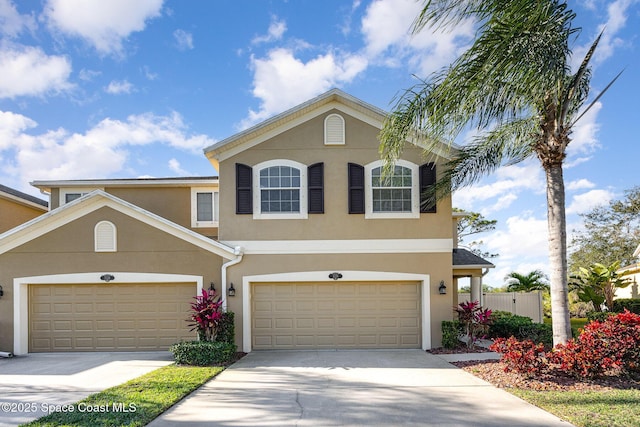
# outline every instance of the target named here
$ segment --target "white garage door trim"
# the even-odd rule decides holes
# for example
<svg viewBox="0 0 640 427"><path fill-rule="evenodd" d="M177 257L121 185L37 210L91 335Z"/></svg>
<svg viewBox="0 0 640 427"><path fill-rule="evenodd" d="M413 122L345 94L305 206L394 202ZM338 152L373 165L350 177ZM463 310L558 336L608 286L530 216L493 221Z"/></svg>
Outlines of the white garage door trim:
<svg viewBox="0 0 640 427"><path fill-rule="evenodd" d="M422 350L431 349L430 308L430 276L420 274L370 271L339 271L342 276L338 281L353 282L382 281L416 281L420 283L420 287L422 299L421 303L422 331ZM252 352L252 331L251 326L252 322L251 305L251 284L255 282L330 282L329 278L330 271L316 271L312 272L294 272L247 276L243 276L243 352Z"/></svg>
<svg viewBox="0 0 640 427"><path fill-rule="evenodd" d="M14 295L14 355L28 355L29 312L28 289L29 284L48 284L52 285L61 284L88 284L92 285L106 283L100 279L104 272L61 274L15 278L13 283ZM194 275L151 273L113 272L108 272L115 277L110 283L166 283L170 282L193 283L196 287L194 295L198 295L203 287L203 277Z"/></svg>

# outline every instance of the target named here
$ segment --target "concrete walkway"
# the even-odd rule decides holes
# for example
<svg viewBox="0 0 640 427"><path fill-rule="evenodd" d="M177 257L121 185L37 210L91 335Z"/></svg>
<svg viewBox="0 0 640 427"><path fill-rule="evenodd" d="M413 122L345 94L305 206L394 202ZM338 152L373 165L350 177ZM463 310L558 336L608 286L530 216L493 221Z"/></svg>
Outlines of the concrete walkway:
<svg viewBox="0 0 640 427"><path fill-rule="evenodd" d="M470 426L476 427L521 426L570 427L570 424L493 386L486 382L451 365L440 357L418 350L381 350L377 351L274 351L252 352L152 422L149 427L226 426Z"/></svg>
<svg viewBox="0 0 640 427"><path fill-rule="evenodd" d="M172 355L168 352L111 352L107 353L42 353L16 357L8 359L0 358L0 427L12 427L34 420L64 405L75 403L91 394L122 383L173 362Z"/></svg>

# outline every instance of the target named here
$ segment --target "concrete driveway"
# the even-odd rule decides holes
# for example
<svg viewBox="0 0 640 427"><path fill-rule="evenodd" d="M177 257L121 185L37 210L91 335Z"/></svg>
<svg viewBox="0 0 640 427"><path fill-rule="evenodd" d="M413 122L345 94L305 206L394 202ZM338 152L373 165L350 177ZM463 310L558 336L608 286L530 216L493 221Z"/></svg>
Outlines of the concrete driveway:
<svg viewBox="0 0 640 427"><path fill-rule="evenodd" d="M273 351L253 352L249 354L151 423L149 427L224 426L483 426L570 427L571 425L544 411L457 368L438 357L419 350L375 351Z"/></svg>
<svg viewBox="0 0 640 427"><path fill-rule="evenodd" d="M173 359L169 352L113 352L109 353L49 353L33 354L8 359L0 358L0 426L15 426L36 419L59 406L73 403L101 390L120 384L158 368L172 363Z"/></svg>

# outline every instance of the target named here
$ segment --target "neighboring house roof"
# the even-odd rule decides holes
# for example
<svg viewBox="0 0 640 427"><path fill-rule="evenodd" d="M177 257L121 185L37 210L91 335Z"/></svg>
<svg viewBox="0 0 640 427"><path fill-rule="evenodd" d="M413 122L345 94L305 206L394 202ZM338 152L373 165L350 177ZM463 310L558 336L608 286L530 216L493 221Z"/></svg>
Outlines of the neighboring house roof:
<svg viewBox="0 0 640 427"><path fill-rule="evenodd" d="M227 259L236 259L239 255L239 250L226 245L195 232L101 190L95 190L86 195L23 224L0 235L0 254L2 254L103 207L109 207L119 212L172 235L187 242Z"/></svg>
<svg viewBox="0 0 640 427"><path fill-rule="evenodd" d="M169 187L218 185L219 181L218 176L206 176L202 177L182 177L148 178L103 179L62 180L44 180L34 181L30 184L40 189L41 191L50 192L51 188L58 187L107 187L111 186L128 187Z"/></svg>
<svg viewBox="0 0 640 427"><path fill-rule="evenodd" d="M204 153L217 170L219 162L261 143L318 115L334 109L339 109L377 128L381 128L388 113L376 107L350 95L338 89L333 89L245 130L205 148ZM447 159L450 159L450 152L456 150L443 143L434 153Z"/></svg>
<svg viewBox="0 0 640 427"><path fill-rule="evenodd" d="M495 265L479 256L466 249L460 248L454 248L452 256L453 258L453 268L494 268Z"/></svg>
<svg viewBox="0 0 640 427"><path fill-rule="evenodd" d="M46 201L30 195L14 189L0 184L0 196L17 202L23 204L40 209L46 211L48 207L48 202Z"/></svg>

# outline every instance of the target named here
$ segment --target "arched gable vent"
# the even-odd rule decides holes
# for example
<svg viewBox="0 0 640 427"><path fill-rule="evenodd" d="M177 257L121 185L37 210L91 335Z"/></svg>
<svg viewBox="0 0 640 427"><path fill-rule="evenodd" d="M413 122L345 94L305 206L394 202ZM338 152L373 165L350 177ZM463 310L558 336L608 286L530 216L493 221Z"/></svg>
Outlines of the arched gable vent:
<svg viewBox="0 0 640 427"><path fill-rule="evenodd" d="M94 231L95 251L98 252L115 252L117 249L117 237L116 228L114 224L108 221L101 221L96 224Z"/></svg>
<svg viewBox="0 0 640 427"><path fill-rule="evenodd" d="M337 114L331 114L326 117L324 125L325 129L325 145L341 145L345 144L345 123L343 117Z"/></svg>

